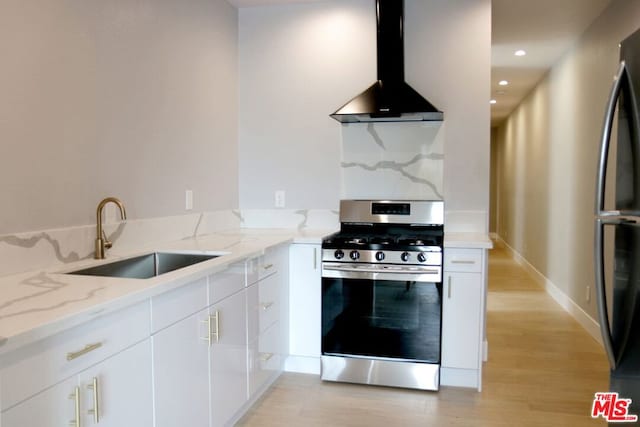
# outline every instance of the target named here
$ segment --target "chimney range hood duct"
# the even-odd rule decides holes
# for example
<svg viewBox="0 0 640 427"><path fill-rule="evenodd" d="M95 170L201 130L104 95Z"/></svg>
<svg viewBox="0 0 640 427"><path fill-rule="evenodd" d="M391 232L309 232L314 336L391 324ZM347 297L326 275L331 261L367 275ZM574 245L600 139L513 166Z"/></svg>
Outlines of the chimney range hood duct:
<svg viewBox="0 0 640 427"><path fill-rule="evenodd" d="M378 80L367 89L329 116L343 123L358 122L407 121L443 121L443 113L424 98L404 81L404 40L403 28L404 22L404 0L376 0L377 20L377 74Z"/></svg>

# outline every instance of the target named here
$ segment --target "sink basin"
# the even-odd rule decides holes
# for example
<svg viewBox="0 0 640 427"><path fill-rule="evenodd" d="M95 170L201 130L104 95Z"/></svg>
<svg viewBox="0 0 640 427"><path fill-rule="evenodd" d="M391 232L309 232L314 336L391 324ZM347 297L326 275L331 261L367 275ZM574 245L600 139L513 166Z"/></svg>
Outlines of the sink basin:
<svg viewBox="0 0 640 427"><path fill-rule="evenodd" d="M202 262L222 256L218 254L202 254L182 253L160 252L155 252L96 266L66 273L65 274L130 278L146 279Z"/></svg>

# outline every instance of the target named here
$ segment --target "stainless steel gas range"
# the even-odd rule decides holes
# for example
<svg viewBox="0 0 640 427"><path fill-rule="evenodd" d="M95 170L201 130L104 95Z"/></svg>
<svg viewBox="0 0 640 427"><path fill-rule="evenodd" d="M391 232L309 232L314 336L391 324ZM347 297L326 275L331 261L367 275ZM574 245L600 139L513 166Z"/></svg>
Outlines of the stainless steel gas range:
<svg viewBox="0 0 640 427"><path fill-rule="evenodd" d="M340 205L341 230L323 240L322 249L322 380L339 381L430 390L437 390L439 385L442 302L443 221L444 211L443 201L397 201L343 200Z"/></svg>

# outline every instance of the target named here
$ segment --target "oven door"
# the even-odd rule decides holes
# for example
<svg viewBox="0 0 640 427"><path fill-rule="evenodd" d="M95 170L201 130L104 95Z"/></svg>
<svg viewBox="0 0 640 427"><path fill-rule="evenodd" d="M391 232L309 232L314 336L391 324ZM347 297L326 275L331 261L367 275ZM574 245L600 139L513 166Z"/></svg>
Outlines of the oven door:
<svg viewBox="0 0 640 427"><path fill-rule="evenodd" d="M322 282L322 356L340 356L423 363L439 364L440 358L442 297L441 267L419 266L407 274L392 266L357 264L324 263ZM405 270L407 266L398 266Z"/></svg>

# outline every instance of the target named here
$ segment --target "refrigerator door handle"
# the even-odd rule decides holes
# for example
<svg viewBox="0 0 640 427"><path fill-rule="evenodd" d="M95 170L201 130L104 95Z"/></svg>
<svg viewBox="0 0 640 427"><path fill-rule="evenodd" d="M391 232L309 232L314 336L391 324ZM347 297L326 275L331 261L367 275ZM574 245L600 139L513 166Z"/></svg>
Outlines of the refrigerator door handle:
<svg viewBox="0 0 640 427"><path fill-rule="evenodd" d="M624 78L628 78L626 71L626 65L625 61L621 61L613 84L607 104L602 133L596 185L596 203L595 210L596 216L610 216L616 212L604 212L605 184L608 156L612 129L616 105L622 89Z"/></svg>
<svg viewBox="0 0 640 427"><path fill-rule="evenodd" d="M605 211L604 205L605 201L605 183L610 142L616 106L622 90L625 78L628 78L625 61L621 61L608 99L601 138L599 162L598 164L595 201L594 260L598 319L604 346L612 371L616 368L617 364L608 317L608 313L604 269L604 227L621 223L623 213L619 211Z"/></svg>
<svg viewBox="0 0 640 427"><path fill-rule="evenodd" d="M597 311L603 343L609 362L612 371L617 367L617 362L613 346L611 331L608 318L608 313L604 272L604 255L603 250L604 240L603 238L605 225L613 225L613 222L605 221L600 218L596 218L595 223L595 242L594 246L595 254L595 280L597 299Z"/></svg>

